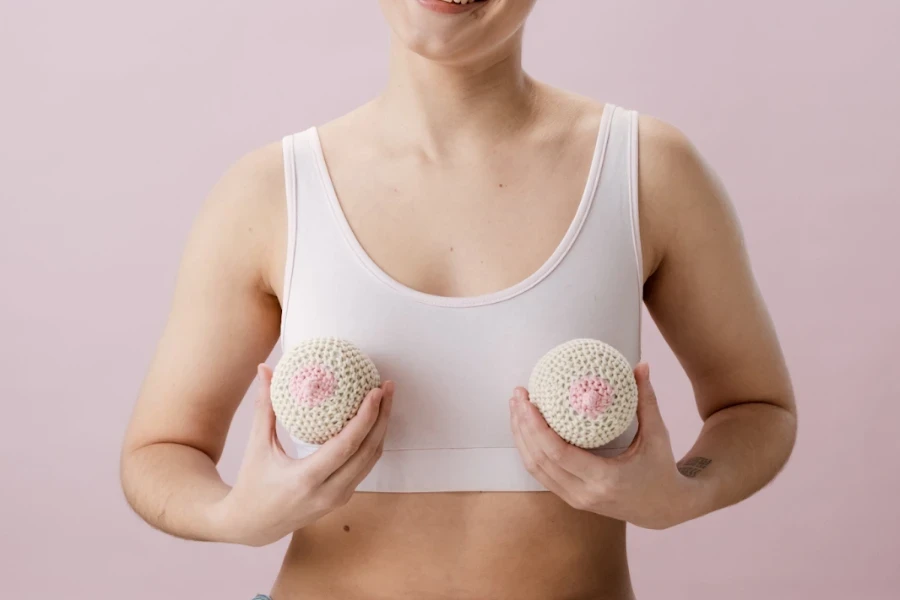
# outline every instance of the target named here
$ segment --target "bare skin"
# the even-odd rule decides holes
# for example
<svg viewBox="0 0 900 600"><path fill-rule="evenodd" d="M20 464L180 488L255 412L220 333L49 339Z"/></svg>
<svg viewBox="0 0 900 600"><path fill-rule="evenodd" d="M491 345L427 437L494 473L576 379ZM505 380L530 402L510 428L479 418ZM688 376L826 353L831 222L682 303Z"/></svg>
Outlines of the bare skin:
<svg viewBox="0 0 900 600"><path fill-rule="evenodd" d="M793 445L796 421L791 385L774 330L753 278L738 222L727 195L687 139L673 127L647 116L640 121L640 218L645 304L691 380L704 428L691 453L676 463L645 364L637 368L641 430L627 454L615 459L595 458L561 442L526 401L526 389L510 390L510 424L526 466L552 493L353 494L353 489L376 461L389 423L394 387L402 395L403 382L388 382L370 398L348 428L309 459L289 459L276 440L267 384L271 371L259 367L278 340L286 247L285 199L281 146L275 143L239 159L209 194L185 248L171 313L136 406L123 451L122 478L127 500L150 525L182 538L260 545L294 534L272 593L274 600L505 598L623 600L633 598L625 551L625 522L659 530L741 501L768 483L785 463ZM522 15L501 0L486 2L479 20L485 34L474 37L441 30L423 51L402 28L417 14L400 0L382 1L395 33L390 86L376 100L320 128L325 156L344 212L367 253L390 275L413 289L446 296L470 296L505 288L528 276L550 255L575 214L603 105L532 81L520 69ZM235 410L256 375L259 383L255 420L240 474L232 486L223 482L215 469ZM486 40L495 32L499 41L490 47L469 48L472 39Z"/></svg>

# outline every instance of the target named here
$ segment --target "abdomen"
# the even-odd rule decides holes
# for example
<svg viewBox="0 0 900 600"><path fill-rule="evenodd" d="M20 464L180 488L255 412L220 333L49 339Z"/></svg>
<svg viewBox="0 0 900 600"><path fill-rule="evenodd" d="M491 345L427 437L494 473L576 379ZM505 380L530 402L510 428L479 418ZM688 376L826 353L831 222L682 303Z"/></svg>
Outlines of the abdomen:
<svg viewBox="0 0 900 600"><path fill-rule="evenodd" d="M564 600L630 600L632 596L625 553L625 523L573 509L553 494L540 492L509 493L357 494L347 506L325 517L313 525L295 533L272 596L279 600L379 600L463 600L467 599Z"/></svg>

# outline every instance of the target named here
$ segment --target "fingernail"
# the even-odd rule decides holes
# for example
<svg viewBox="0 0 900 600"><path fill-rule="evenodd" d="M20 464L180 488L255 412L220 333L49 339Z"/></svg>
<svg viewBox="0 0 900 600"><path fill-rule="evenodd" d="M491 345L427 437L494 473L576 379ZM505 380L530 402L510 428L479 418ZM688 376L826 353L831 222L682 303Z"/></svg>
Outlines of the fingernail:
<svg viewBox="0 0 900 600"><path fill-rule="evenodd" d="M510 397L509 401L509 405L511 410L515 410L517 406L516 398L514 397Z"/></svg>
<svg viewBox="0 0 900 600"><path fill-rule="evenodd" d="M376 408L380 406L383 396L383 392L384 391L379 388L375 390L373 399L374 405L375 403Z"/></svg>

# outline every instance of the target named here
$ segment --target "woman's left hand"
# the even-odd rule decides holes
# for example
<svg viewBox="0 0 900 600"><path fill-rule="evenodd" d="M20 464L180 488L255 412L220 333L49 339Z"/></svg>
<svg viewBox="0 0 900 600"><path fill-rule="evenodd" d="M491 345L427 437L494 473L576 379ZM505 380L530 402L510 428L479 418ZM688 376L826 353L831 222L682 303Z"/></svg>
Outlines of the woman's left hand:
<svg viewBox="0 0 900 600"><path fill-rule="evenodd" d="M510 400L511 425L518 449L529 472L542 484L574 508L599 514L651 529L665 529L700 515L700 481L682 475L679 471L673 453L668 432L661 415L655 394L649 379L649 365L641 362L634 371L638 387L638 403L637 414L639 430L631 445L624 453L612 458L600 457L566 442L549 427L537 408L529 400L527 391L519 386Z"/></svg>

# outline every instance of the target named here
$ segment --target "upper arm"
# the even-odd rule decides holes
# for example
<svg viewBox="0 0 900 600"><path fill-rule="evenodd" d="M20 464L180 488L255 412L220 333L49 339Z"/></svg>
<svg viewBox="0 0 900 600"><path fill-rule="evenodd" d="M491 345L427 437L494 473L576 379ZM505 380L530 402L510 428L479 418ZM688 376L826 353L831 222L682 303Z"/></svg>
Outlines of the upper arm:
<svg viewBox="0 0 900 600"><path fill-rule="evenodd" d="M739 402L760 401L773 403L793 411L793 399L790 381L773 324L753 274L739 220L725 190L689 141L676 129L652 118L642 117L640 122L639 189L642 223L653 237L651 274L644 287L645 304L659 329L691 380L701 415L705 418L717 410Z"/></svg>
<svg viewBox="0 0 900 600"><path fill-rule="evenodd" d="M193 446L216 461L220 457L231 420L256 372L256 365L266 360L278 338L281 311L272 283L278 249L284 246L279 223L284 223L284 189L280 148L273 144L239 159L211 190L194 222L180 261L169 315L139 395L126 436L124 452L155 443L168 442Z"/></svg>

